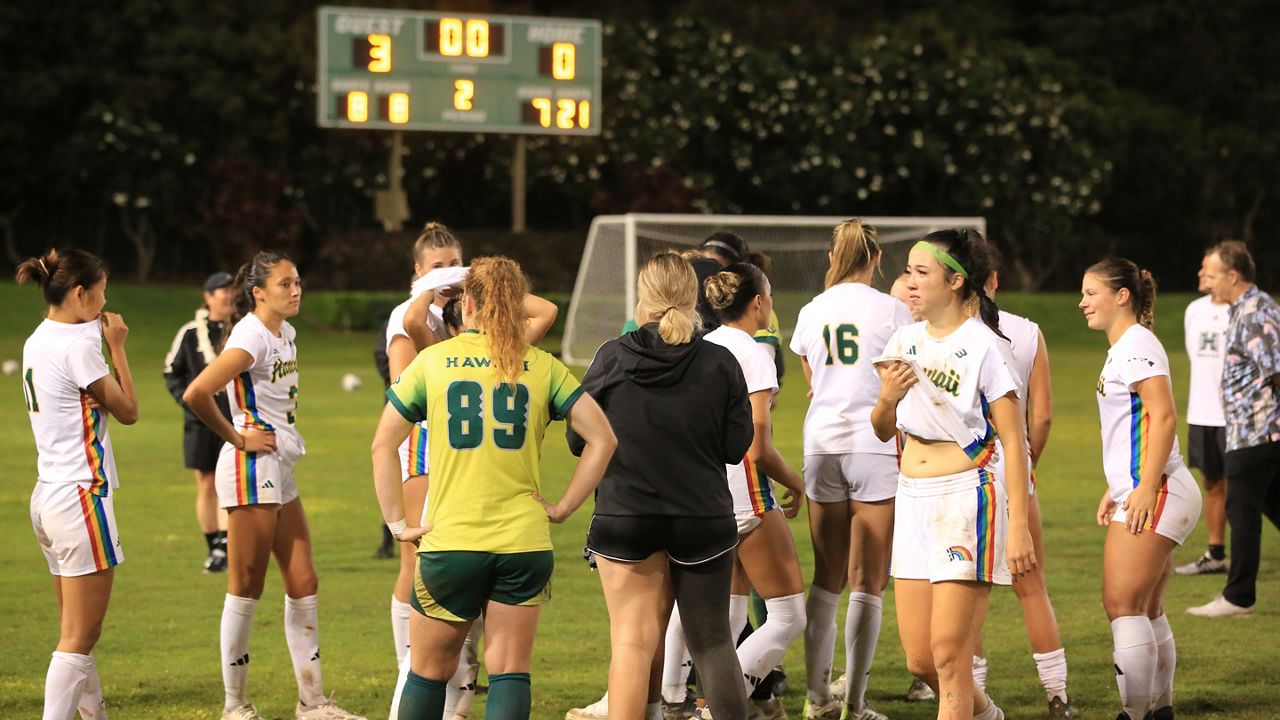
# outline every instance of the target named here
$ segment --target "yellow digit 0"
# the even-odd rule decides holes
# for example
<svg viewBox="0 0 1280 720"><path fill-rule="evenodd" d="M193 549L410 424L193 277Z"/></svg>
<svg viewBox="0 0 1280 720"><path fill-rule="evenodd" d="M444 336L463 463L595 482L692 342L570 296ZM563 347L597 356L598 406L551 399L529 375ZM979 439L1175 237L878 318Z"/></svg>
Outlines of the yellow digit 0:
<svg viewBox="0 0 1280 720"><path fill-rule="evenodd" d="M485 20L469 20L466 25L466 54L471 57L487 57L489 53L489 23Z"/></svg>
<svg viewBox="0 0 1280 720"><path fill-rule="evenodd" d="M353 91L348 93L347 100L346 116L348 121L355 123L362 123L367 121L368 117L368 97L367 93L360 91Z"/></svg>
<svg viewBox="0 0 1280 720"><path fill-rule="evenodd" d="M388 118L391 123L396 124L406 124L409 120L410 112L409 97L408 93L396 92L388 95Z"/></svg>
<svg viewBox="0 0 1280 720"><path fill-rule="evenodd" d="M558 80L571 80L575 78L576 60L576 46L571 43L559 42L553 44L552 53L552 73L554 78Z"/></svg>
<svg viewBox="0 0 1280 720"><path fill-rule="evenodd" d="M462 55L464 38L463 25L462 20L455 18L442 18L439 23L439 49L441 55L454 57Z"/></svg>
<svg viewBox="0 0 1280 720"><path fill-rule="evenodd" d="M369 72L384 73L391 71L392 52L391 54L392 42L390 36L383 34L370 34L367 38L370 45L369 53L370 61L368 65Z"/></svg>
<svg viewBox="0 0 1280 720"><path fill-rule="evenodd" d="M473 81L464 79L455 80L455 91L453 103L456 110L470 110L474 107L472 101L474 97L475 85Z"/></svg>
<svg viewBox="0 0 1280 720"><path fill-rule="evenodd" d="M531 102L534 108L539 111L539 121L541 126L545 128L551 126L551 101L547 98L533 98Z"/></svg>

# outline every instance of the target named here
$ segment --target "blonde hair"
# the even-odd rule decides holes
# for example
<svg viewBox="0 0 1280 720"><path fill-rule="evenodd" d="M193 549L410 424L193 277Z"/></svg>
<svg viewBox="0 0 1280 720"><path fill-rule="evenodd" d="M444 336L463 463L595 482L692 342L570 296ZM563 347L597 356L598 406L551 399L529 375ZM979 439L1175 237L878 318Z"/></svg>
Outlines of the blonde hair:
<svg viewBox="0 0 1280 720"><path fill-rule="evenodd" d="M702 320L695 308L698 297L698 286L697 277L691 265L682 255L673 251L663 251L651 257L640 270L637 282L638 305L637 314L640 318L640 325L657 318L659 323L658 332L663 341L671 345L687 344L702 326Z"/></svg>
<svg viewBox="0 0 1280 720"><path fill-rule="evenodd" d="M431 250L449 247L456 247L461 254L461 244L444 224L432 221L427 223L413 245L413 259L415 263L421 264L425 253Z"/></svg>
<svg viewBox="0 0 1280 720"><path fill-rule="evenodd" d="M474 325L485 332L488 338L490 350L499 381L514 385L523 370L523 358L526 348L523 302L530 290L529 281L519 264L508 258L496 256L480 258L472 262L464 283L464 293L474 301L476 308Z"/></svg>
<svg viewBox="0 0 1280 720"><path fill-rule="evenodd" d="M842 222L834 228L832 236L830 265L825 277L825 288L828 289L853 275L860 273L872 265L882 252L877 241L877 230L860 219L856 218Z"/></svg>

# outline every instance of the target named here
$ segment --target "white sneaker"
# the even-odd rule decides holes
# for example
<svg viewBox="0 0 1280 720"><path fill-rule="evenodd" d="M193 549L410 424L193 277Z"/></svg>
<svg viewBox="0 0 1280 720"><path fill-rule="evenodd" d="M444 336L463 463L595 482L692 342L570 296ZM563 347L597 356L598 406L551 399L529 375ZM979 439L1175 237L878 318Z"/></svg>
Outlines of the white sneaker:
<svg viewBox="0 0 1280 720"><path fill-rule="evenodd" d="M1203 605L1186 609L1187 614L1202 617L1235 617L1252 615L1252 608L1239 606L1227 600L1221 595L1217 595L1209 602Z"/></svg>
<svg viewBox="0 0 1280 720"><path fill-rule="evenodd" d="M565 716L565 720L607 720L608 716L608 695L607 690L600 700L583 708L574 708L567 712Z"/></svg>
<svg viewBox="0 0 1280 720"><path fill-rule="evenodd" d="M242 703L230 709L224 710L221 716L221 720L265 720L257 711L255 707L249 703Z"/></svg>
<svg viewBox="0 0 1280 720"><path fill-rule="evenodd" d="M813 704L807 698L803 707L803 718L806 720L839 720L844 712L844 701L833 697L828 703L822 704Z"/></svg>
<svg viewBox="0 0 1280 720"><path fill-rule="evenodd" d="M847 690L847 674L842 674L829 684L829 692L833 698L845 698Z"/></svg>
<svg viewBox="0 0 1280 720"><path fill-rule="evenodd" d="M1206 551L1205 553L1192 562L1174 568L1175 573L1181 575L1219 574L1227 572L1227 562L1225 559L1221 560L1216 560Z"/></svg>
<svg viewBox="0 0 1280 720"><path fill-rule="evenodd" d="M872 708L869 704L864 703L862 710L856 713L851 713L842 715L842 720L888 720L888 717Z"/></svg>
<svg viewBox="0 0 1280 720"><path fill-rule="evenodd" d="M905 696L906 701L915 702L933 701L937 699L936 693L923 681L917 678L914 678Z"/></svg>
<svg viewBox="0 0 1280 720"><path fill-rule="evenodd" d="M336 705L331 698L326 697L320 703L310 706L306 706L299 702L295 710L295 720L367 720L366 718L345 710Z"/></svg>

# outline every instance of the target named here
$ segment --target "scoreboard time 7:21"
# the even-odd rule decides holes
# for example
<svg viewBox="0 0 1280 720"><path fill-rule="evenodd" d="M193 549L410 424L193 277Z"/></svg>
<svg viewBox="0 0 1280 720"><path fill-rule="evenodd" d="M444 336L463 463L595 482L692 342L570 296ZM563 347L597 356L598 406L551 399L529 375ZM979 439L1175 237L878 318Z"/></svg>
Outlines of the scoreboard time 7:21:
<svg viewBox="0 0 1280 720"><path fill-rule="evenodd" d="M317 121L323 127L574 135L597 135L601 130L601 29L599 21L587 20L332 7L318 9Z"/></svg>

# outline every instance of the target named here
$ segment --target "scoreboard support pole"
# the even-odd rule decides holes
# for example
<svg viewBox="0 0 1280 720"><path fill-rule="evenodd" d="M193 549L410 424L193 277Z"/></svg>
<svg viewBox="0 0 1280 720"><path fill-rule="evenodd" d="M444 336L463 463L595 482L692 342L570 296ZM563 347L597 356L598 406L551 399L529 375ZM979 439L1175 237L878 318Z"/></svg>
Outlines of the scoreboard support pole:
<svg viewBox="0 0 1280 720"><path fill-rule="evenodd" d="M516 234L526 232L526 140L524 134L516 134L512 162L512 195L511 199L512 215L512 232Z"/></svg>
<svg viewBox="0 0 1280 720"><path fill-rule="evenodd" d="M403 158L404 154L403 131L392 131L388 163L388 189L375 193L375 217L381 221L386 232L397 232L401 230L404 222L410 217L407 196L403 189Z"/></svg>

